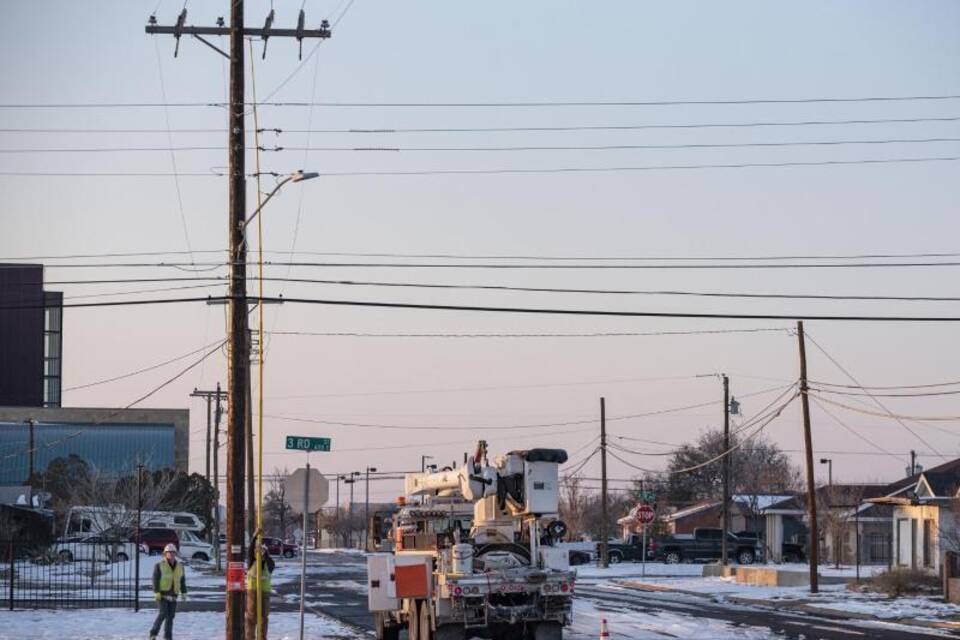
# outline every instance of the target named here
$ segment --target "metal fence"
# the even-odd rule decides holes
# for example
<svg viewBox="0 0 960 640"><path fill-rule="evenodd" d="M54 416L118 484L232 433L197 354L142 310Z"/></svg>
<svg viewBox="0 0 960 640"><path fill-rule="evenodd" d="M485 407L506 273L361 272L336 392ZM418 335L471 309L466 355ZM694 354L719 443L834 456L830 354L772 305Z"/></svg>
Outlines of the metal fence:
<svg viewBox="0 0 960 640"><path fill-rule="evenodd" d="M43 548L25 541L9 540L0 542L0 552L4 560L0 568L0 581L3 587L2 602L11 610L18 608L59 608L139 607L138 588L140 555L135 544L123 541L66 542Z"/></svg>

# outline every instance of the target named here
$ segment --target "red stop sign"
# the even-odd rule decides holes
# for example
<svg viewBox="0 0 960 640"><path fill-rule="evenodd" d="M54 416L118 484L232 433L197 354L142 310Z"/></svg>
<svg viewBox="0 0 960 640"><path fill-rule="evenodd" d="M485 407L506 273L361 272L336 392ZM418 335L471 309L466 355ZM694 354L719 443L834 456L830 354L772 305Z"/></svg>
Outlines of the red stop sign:
<svg viewBox="0 0 960 640"><path fill-rule="evenodd" d="M650 505L640 505L636 511L636 517L639 522L643 524L651 524L655 519L655 511Z"/></svg>

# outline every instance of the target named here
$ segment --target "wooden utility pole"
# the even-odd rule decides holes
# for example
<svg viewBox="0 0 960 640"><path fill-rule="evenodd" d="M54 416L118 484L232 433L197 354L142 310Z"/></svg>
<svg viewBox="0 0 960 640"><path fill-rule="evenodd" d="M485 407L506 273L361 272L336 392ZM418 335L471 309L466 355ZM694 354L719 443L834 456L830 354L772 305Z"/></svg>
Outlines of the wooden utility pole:
<svg viewBox="0 0 960 640"><path fill-rule="evenodd" d="M221 559L219 538L220 532L220 524L219 501L220 497L219 484L220 480L219 471L219 455L220 439L219 441L221 419L223 414L221 400L226 399L226 394L221 391L220 383L218 381L217 386L217 399L215 413L213 448L214 506L214 512L213 541L216 563L216 568L219 573L222 569L222 559Z"/></svg>
<svg viewBox="0 0 960 640"><path fill-rule="evenodd" d="M601 397L600 402L601 415L600 428L601 476L602 512L600 553L601 567L607 568L609 564L608 542L609 538L608 527L608 488L606 454L606 431L605 398Z"/></svg>
<svg viewBox="0 0 960 640"><path fill-rule="evenodd" d="M804 430L805 462L807 478L807 497L809 521L808 547L810 592L818 593L819 540L818 531L816 496L814 474L812 440L809 408L805 344L803 322L798 320L797 331L799 346L800 370L800 391Z"/></svg>
<svg viewBox="0 0 960 640"><path fill-rule="evenodd" d="M721 566L728 566L728 542L727 538L730 527L729 514L730 492L730 432L729 428L730 414L729 381L727 374L722 374L724 410L724 426L723 449L724 453L722 471L722 527L721 550Z"/></svg>
<svg viewBox="0 0 960 640"><path fill-rule="evenodd" d="M222 395L224 398L226 394L219 390L200 390L196 388L189 396L202 398L206 399L207 411L206 445L205 476L207 481L213 483L211 479L211 448L212 422L212 412L213 402L215 399L219 402L218 398Z"/></svg>
<svg viewBox="0 0 960 640"><path fill-rule="evenodd" d="M226 516L227 522L226 548L229 574L231 567L242 567L245 560L244 519L244 480L245 428L248 414L250 375L250 344L248 332L248 304L246 286L246 243L244 230L246 221L245 116L245 98L244 37L260 37L264 42L271 37L295 37L302 44L303 38L330 38L328 22L323 21L319 30L305 30L304 10L300 11L297 29L274 29L272 10L262 28L244 28L244 0L233 0L230 4L230 25L226 26L221 18L215 27L186 26L187 12L184 7L175 25L160 26L152 15L145 30L149 34L170 34L176 39L175 57L179 50L182 35L190 35L230 60L229 81L228 164L228 227L230 266L229 312L229 337ZM244 594L242 582L238 590L228 578L226 601L226 640L241 640L244 636ZM229 53L224 51L203 37L213 35L230 37Z"/></svg>

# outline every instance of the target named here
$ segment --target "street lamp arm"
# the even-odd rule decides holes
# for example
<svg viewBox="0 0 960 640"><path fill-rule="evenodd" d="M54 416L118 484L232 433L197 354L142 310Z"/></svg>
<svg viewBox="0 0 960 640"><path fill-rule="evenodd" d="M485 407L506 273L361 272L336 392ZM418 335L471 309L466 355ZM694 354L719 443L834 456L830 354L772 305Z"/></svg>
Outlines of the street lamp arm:
<svg viewBox="0 0 960 640"><path fill-rule="evenodd" d="M284 186L289 182L299 182L320 176L315 172L309 172L297 171L282 179L276 186L266 197L253 213L242 223L241 231L245 231L246 227L251 223L275 194Z"/></svg>

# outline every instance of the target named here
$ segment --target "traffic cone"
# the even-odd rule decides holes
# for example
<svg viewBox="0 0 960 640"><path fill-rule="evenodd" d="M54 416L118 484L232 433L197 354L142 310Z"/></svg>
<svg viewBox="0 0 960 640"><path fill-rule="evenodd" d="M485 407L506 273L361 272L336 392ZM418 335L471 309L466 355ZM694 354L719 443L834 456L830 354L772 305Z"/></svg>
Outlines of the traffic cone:
<svg viewBox="0 0 960 640"><path fill-rule="evenodd" d="M601 619L600 634L600 640L607 640L611 637L608 631L607 620L605 619Z"/></svg>

